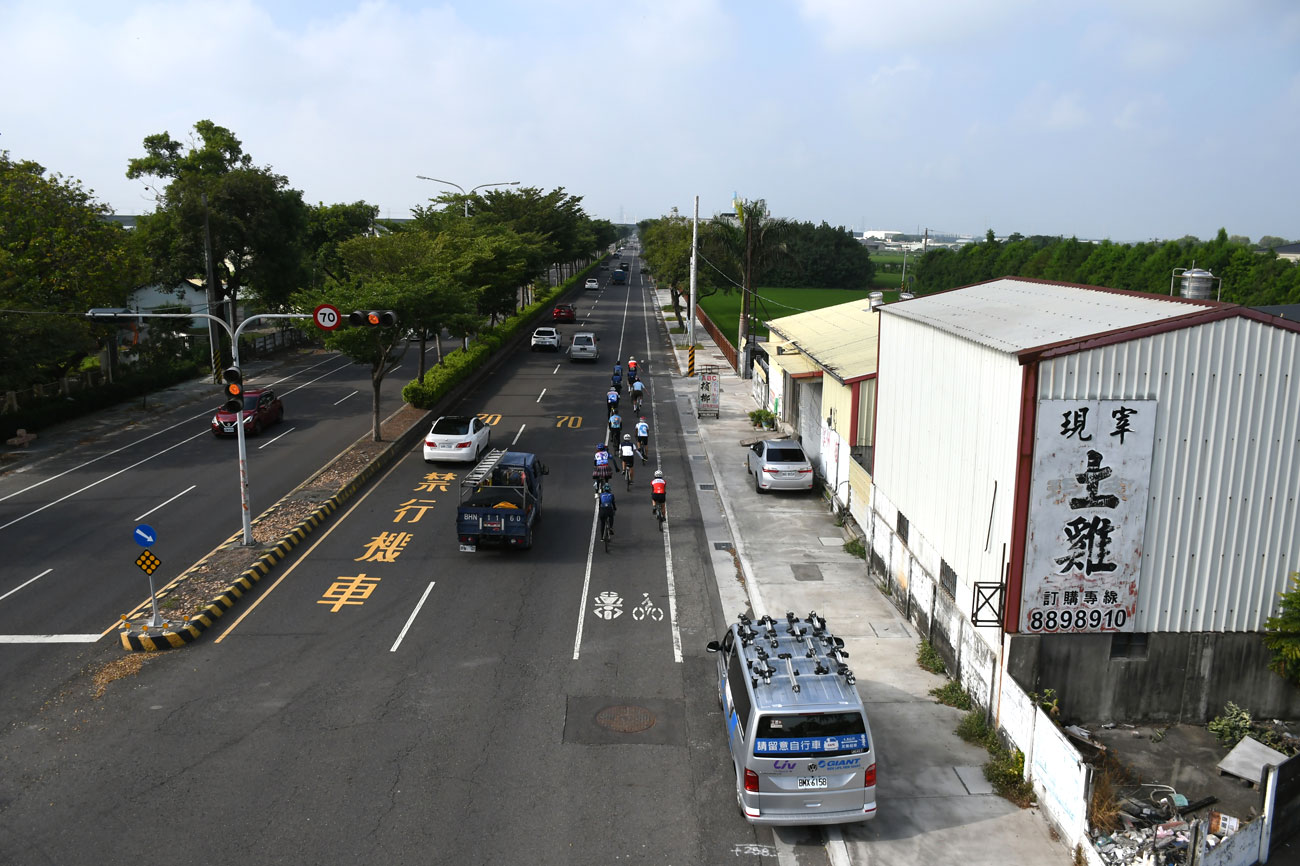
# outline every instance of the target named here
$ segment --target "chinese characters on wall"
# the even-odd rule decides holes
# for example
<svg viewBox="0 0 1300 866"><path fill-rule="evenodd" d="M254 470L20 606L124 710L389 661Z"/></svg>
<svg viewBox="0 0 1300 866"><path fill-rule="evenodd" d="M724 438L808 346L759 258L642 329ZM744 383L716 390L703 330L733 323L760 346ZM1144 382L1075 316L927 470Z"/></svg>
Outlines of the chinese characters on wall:
<svg viewBox="0 0 1300 866"><path fill-rule="evenodd" d="M1020 631L1030 633L1077 633L1133 630L1141 567L1157 403L1149 400L1047 400L1038 402L1028 534L1021 600Z"/></svg>

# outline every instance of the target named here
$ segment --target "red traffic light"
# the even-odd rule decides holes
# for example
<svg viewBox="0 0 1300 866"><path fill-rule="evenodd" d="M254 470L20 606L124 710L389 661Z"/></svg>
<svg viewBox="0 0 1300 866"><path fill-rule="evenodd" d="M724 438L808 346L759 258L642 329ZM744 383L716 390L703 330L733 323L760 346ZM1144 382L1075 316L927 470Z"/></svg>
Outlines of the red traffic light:
<svg viewBox="0 0 1300 866"><path fill-rule="evenodd" d="M244 390L242 382L242 371L236 367L230 367L223 371L223 378L226 383L224 387L225 402L222 408L227 412L238 413L242 410Z"/></svg>
<svg viewBox="0 0 1300 866"><path fill-rule="evenodd" d="M348 320L353 326L390 327L396 325L396 317L393 310L372 310L370 311L354 311L349 314Z"/></svg>

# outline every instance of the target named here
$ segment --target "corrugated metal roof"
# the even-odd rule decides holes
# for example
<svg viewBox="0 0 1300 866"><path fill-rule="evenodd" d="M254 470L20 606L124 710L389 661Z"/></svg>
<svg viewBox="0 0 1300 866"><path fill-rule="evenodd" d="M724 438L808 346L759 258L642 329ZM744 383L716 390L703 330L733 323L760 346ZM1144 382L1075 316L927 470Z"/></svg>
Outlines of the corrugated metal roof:
<svg viewBox="0 0 1300 866"><path fill-rule="evenodd" d="M879 313L871 310L868 299L855 301L775 319L767 323L770 330L795 346L831 375L840 381L876 373L878 353Z"/></svg>
<svg viewBox="0 0 1300 866"><path fill-rule="evenodd" d="M1095 287L1005 278L881 306L882 312L907 318L1003 352L1012 353L1204 312L1209 305L1173 296L1167 298Z"/></svg>

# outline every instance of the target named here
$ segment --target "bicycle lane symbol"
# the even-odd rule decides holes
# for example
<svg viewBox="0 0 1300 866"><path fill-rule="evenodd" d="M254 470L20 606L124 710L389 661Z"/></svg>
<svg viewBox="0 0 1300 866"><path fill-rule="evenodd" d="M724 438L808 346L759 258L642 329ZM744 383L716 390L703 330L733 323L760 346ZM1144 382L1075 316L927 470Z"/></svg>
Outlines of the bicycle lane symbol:
<svg viewBox="0 0 1300 866"><path fill-rule="evenodd" d="M632 612L633 618L638 621L649 619L657 622L662 621L664 615L663 610L656 605L651 600L648 593L643 593L643 600L636 605Z"/></svg>

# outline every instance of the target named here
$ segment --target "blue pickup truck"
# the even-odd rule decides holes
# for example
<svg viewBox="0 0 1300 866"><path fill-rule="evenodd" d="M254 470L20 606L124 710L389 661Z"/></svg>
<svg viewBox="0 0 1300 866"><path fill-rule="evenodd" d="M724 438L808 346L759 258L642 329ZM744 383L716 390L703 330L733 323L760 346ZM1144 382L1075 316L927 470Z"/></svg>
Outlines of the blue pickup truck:
<svg viewBox="0 0 1300 866"><path fill-rule="evenodd" d="M535 525L540 521L543 495L542 477L549 473L546 467L533 453L498 450L492 451L461 480L461 495L457 515L457 531L460 552L475 552L481 546L494 546L527 549L533 545Z"/></svg>

